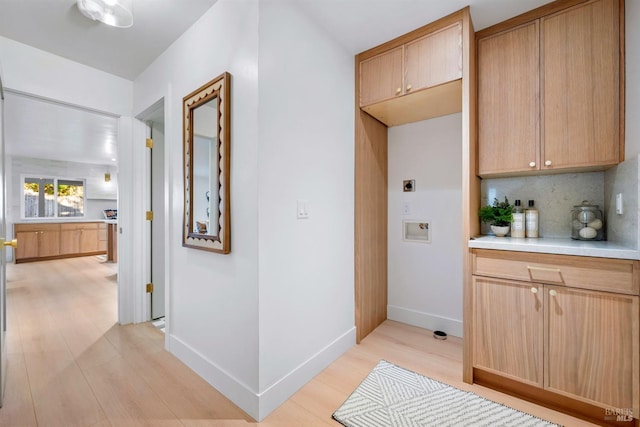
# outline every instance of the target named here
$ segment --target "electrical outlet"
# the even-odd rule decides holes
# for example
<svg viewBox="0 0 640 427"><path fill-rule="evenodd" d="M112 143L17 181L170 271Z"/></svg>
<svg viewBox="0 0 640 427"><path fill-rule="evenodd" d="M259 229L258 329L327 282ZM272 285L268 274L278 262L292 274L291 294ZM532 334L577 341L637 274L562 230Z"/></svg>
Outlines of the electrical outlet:
<svg viewBox="0 0 640 427"><path fill-rule="evenodd" d="M402 214L405 215L410 215L411 213L411 203L409 202L404 202L402 205Z"/></svg>
<svg viewBox="0 0 640 427"><path fill-rule="evenodd" d="M616 193L616 214L621 215L623 214L623 198L622 193L618 193L617 195Z"/></svg>

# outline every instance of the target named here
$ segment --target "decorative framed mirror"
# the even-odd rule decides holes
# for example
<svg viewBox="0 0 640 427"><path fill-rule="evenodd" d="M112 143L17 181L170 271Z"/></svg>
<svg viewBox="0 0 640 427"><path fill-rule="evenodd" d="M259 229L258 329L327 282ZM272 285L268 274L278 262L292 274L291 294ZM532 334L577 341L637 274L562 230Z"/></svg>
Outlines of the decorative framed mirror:
<svg viewBox="0 0 640 427"><path fill-rule="evenodd" d="M184 203L183 246L226 254L230 252L230 95L231 74L224 73L183 98L183 145L184 167Z"/></svg>

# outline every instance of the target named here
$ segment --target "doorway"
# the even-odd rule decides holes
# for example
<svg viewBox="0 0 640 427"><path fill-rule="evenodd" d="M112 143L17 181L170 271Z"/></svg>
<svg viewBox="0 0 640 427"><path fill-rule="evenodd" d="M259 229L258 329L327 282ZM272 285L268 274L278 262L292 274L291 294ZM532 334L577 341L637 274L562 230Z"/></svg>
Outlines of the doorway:
<svg viewBox="0 0 640 427"><path fill-rule="evenodd" d="M165 234L166 227L165 206L165 164L164 159L165 135L164 98L155 103L136 118L145 123L146 127L147 144L148 150L146 157L146 175L148 183L146 190L146 202L147 210L152 212L152 219L148 221L149 225L147 232L147 252L145 256L147 267L147 279L150 284L148 318L147 320L155 320L163 318L165 314Z"/></svg>

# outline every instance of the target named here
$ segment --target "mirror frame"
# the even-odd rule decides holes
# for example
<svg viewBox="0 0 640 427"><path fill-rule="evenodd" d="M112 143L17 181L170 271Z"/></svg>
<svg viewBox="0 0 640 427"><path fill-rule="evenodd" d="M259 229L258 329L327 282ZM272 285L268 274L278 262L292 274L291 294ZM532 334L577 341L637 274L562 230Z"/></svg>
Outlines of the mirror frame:
<svg viewBox="0 0 640 427"><path fill-rule="evenodd" d="M184 197L183 242L181 246L226 254L230 253L230 116L230 97L231 75L225 72L183 98L183 149L184 171ZM219 159L217 171L209 171L216 174L218 178L218 225L216 233L210 223L212 234L201 234L193 232L193 164L194 141L193 134L193 113L196 108L216 98L218 102L218 113L217 142Z"/></svg>

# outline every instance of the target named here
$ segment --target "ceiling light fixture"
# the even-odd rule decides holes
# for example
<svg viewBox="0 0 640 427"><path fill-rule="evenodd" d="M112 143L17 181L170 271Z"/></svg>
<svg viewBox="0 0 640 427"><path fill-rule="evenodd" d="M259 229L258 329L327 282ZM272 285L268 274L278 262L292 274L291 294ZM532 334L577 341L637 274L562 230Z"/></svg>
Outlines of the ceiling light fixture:
<svg viewBox="0 0 640 427"><path fill-rule="evenodd" d="M104 23L108 25L120 28L130 28L133 24L133 18L131 10L131 2L122 0L77 0L77 6L79 10L83 15L92 20L96 20Z"/></svg>

